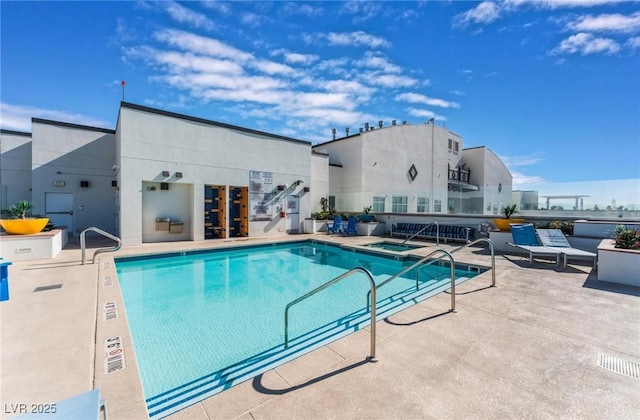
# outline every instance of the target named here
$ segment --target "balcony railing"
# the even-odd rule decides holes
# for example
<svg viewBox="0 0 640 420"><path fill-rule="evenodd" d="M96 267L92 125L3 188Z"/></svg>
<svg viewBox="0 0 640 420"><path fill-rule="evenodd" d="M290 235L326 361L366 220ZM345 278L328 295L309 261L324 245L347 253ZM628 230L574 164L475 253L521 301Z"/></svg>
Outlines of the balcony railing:
<svg viewBox="0 0 640 420"><path fill-rule="evenodd" d="M449 168L449 173L448 177L449 181L455 181L463 183L470 183L470 170L464 170L459 167L455 168Z"/></svg>

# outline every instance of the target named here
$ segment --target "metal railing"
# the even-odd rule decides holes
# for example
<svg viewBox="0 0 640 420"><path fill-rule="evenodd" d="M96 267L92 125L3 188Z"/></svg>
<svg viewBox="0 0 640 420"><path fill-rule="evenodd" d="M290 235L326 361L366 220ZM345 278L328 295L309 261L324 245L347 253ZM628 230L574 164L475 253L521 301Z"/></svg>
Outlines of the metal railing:
<svg viewBox="0 0 640 420"><path fill-rule="evenodd" d="M373 297L374 301L372 305L367 304L368 309L370 305L371 315L371 347L369 359L371 361L376 361L375 353L376 349L376 305L375 301L376 297L376 285L372 274L366 269L361 267L357 267L327 282L313 290L298 298L286 305L284 318L285 330L284 346L287 348L288 344L289 309L296 304L312 296L326 288L338 282L359 272L365 274L369 279L371 288L368 295Z"/></svg>
<svg viewBox="0 0 640 420"><path fill-rule="evenodd" d="M439 228L439 223L435 221L433 221L420 230L416 233L404 240L400 245L404 244L408 241L412 239L417 236L431 226L435 224L436 226L436 237L437 245L440 245Z"/></svg>
<svg viewBox="0 0 640 420"><path fill-rule="evenodd" d="M451 312L455 312L455 262L452 255L447 251L442 249L438 249L433 251L412 265L407 267L390 277L386 280L378 284L376 288L379 288L408 272L421 265L427 266L439 261L442 258L446 256L450 259L451 267ZM367 307L374 302L376 297L372 294L368 292L367 299ZM419 269L416 274L416 290L419 290ZM438 258L430 260L430 257L438 253L445 254Z"/></svg>
<svg viewBox="0 0 640 420"><path fill-rule="evenodd" d="M491 260L492 282L492 287L495 287L495 259L494 246L493 241L487 238L481 238L469 243L465 244L451 251L452 254L460 250L480 242L484 242L488 243L490 248L491 254Z"/></svg>
<svg viewBox="0 0 640 420"><path fill-rule="evenodd" d="M117 237L96 227L91 227L82 231L80 236L80 240L82 256L82 265L86 264L85 263L85 240L86 232L91 231L95 232L104 236L117 242L117 245L112 248L103 248L96 250L93 256L92 263L95 263L95 259L98 254L106 252L114 252L118 250L122 247L121 239Z"/></svg>

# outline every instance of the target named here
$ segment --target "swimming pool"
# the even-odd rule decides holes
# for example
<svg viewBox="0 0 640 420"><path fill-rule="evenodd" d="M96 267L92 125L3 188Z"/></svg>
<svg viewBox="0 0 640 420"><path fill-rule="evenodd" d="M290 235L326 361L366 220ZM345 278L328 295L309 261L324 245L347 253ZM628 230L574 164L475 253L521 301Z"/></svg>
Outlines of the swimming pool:
<svg viewBox="0 0 640 420"><path fill-rule="evenodd" d="M400 252L421 248L429 246L428 244L422 245L418 245L402 243L392 242L386 242L382 242L374 243L366 245L367 247L372 248Z"/></svg>
<svg viewBox="0 0 640 420"><path fill-rule="evenodd" d="M415 258L389 258L326 244L305 241L283 244L169 254L160 258L117 258L116 266L149 414L153 419L168 415L336 339L369 325L369 317L366 307L366 295L370 285L365 275L358 274L325 290L291 309L289 325L290 346L284 349L284 308L290 302L311 290L357 266L364 267L372 273L377 284L415 262ZM415 291L415 270L378 290L378 320L448 288L450 272L449 265L432 265L420 269L421 288ZM478 271L455 270L459 283L476 275Z"/></svg>

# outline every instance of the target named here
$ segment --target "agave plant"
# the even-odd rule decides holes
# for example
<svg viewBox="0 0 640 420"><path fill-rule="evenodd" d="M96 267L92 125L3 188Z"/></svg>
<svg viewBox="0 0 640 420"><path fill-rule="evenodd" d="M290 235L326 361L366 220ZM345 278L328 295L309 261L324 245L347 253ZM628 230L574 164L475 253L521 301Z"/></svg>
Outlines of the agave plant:
<svg viewBox="0 0 640 420"><path fill-rule="evenodd" d="M502 209L502 214L506 217L504 218L510 219L513 213L515 213L517 210L517 206L516 204L512 204L507 206Z"/></svg>
<svg viewBox="0 0 640 420"><path fill-rule="evenodd" d="M12 218L21 219L26 219L31 213L33 209L33 204L29 201L23 200L11 205L8 209L8 213Z"/></svg>

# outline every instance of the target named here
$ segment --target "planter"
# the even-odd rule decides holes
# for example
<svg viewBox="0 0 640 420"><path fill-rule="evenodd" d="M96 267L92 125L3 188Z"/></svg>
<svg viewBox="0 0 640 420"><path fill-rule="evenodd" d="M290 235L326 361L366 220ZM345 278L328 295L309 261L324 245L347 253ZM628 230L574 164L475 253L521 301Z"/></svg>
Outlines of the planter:
<svg viewBox="0 0 640 420"><path fill-rule="evenodd" d="M303 225L304 229L304 233L309 233L326 232L327 220L305 219Z"/></svg>
<svg viewBox="0 0 640 420"><path fill-rule="evenodd" d="M0 226L8 233L14 235L18 235L35 234L41 232L45 227L50 220L47 218L39 218L37 219L0 219Z"/></svg>
<svg viewBox="0 0 640 420"><path fill-rule="evenodd" d="M597 280L630 285L640 287L640 278L638 274L640 271L640 250L634 250L615 248L613 240L609 239L603 239L598 247L598 265Z"/></svg>
<svg viewBox="0 0 640 420"><path fill-rule="evenodd" d="M369 214L359 214L357 217L358 220L363 223L369 223L373 221L375 217L375 215Z"/></svg>
<svg viewBox="0 0 640 420"><path fill-rule="evenodd" d="M510 231L510 224L521 224L525 223L525 219L516 219L512 218L508 219L504 218L499 218L501 219L493 219L493 222L500 231Z"/></svg>

